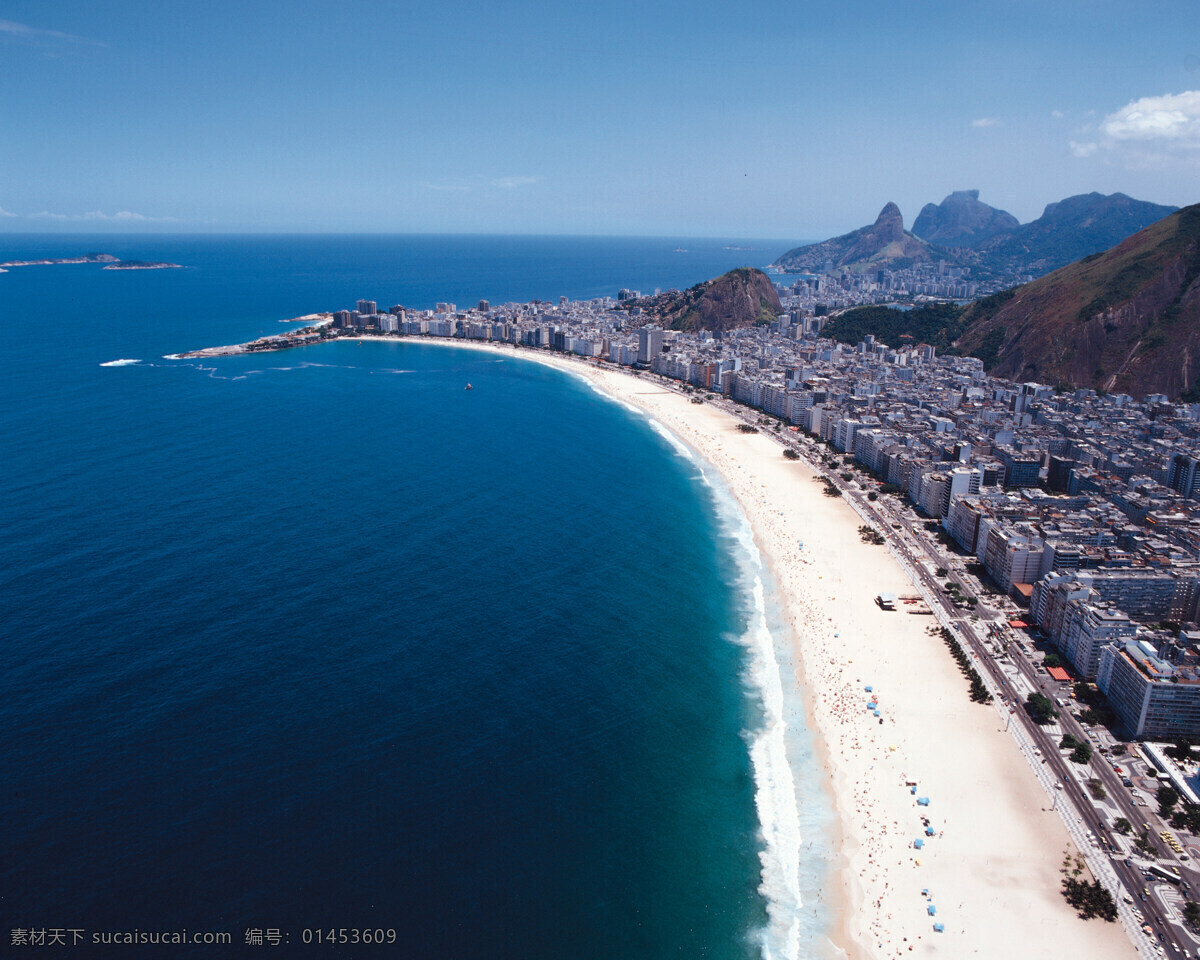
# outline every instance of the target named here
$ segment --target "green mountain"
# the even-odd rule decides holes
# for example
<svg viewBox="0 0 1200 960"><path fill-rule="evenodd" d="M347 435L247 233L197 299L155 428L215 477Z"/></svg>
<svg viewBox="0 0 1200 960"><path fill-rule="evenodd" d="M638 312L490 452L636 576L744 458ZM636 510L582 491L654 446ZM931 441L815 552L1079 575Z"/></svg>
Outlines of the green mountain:
<svg viewBox="0 0 1200 960"><path fill-rule="evenodd" d="M1047 205L1041 217L1008 233L996 235L973 245L991 270L1041 275L1089 255L1109 249L1128 237L1174 212L1177 208L1136 200L1119 193L1107 196L1093 193L1072 197Z"/></svg>
<svg viewBox="0 0 1200 960"><path fill-rule="evenodd" d="M642 308L645 322L657 322L666 328L690 332L708 330L715 333L737 328L769 323L784 311L769 276L754 268L737 268L718 277L698 284L684 291L670 291L651 297L626 302L620 305L621 309Z"/></svg>
<svg viewBox="0 0 1200 960"><path fill-rule="evenodd" d="M897 348L923 343L933 345L940 353L955 352L954 343L964 330L962 319L963 308L957 304L945 302L928 304L909 310L901 310L884 306L866 306L849 309L832 318L821 331L821 336L851 345L859 343L869 334L884 343Z"/></svg>
<svg viewBox="0 0 1200 960"><path fill-rule="evenodd" d="M1034 380L1057 385L1094 388L1143 396L1151 393L1200 398L1200 207L1199 203L1170 214L1102 253L1095 253L1025 285L970 305L960 318L964 331L955 344L961 352L982 357L992 374L1020 381Z"/></svg>

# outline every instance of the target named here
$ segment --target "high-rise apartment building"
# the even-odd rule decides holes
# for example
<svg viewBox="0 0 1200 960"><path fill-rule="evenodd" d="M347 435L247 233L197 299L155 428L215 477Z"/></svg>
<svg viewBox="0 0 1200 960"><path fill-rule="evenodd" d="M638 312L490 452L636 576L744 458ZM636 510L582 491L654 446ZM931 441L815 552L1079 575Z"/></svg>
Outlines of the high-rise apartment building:
<svg viewBox="0 0 1200 960"><path fill-rule="evenodd" d="M647 325L638 331L638 363L643 364L650 364L654 358L661 354L662 350L664 331L655 325Z"/></svg>

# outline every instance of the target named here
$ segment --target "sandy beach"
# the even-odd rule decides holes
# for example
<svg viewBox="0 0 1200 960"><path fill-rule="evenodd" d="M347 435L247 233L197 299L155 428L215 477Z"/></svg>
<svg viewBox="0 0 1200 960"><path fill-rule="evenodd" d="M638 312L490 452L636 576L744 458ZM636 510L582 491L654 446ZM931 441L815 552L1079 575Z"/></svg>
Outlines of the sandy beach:
<svg viewBox="0 0 1200 960"><path fill-rule="evenodd" d="M829 791L836 808L843 838L837 881L845 920L833 934L836 945L852 958L923 956L1002 958L1027 955L1127 959L1138 955L1120 924L1080 920L1060 895L1063 853L1076 851L1058 814L1004 727L998 709L969 701L967 684L941 638L929 634L935 618L881 610L873 601L879 592L916 593L905 572L884 547L861 543L857 532L861 519L843 499L826 497L810 466L783 458L779 443L764 434L742 434L731 416L709 404L694 404L650 375L638 376L555 355L522 351L519 355L586 378L605 392L648 413L716 468L750 520L758 546L775 577L797 650L798 676L827 769ZM514 355L514 348L444 342ZM867 705L876 698L880 717Z"/></svg>

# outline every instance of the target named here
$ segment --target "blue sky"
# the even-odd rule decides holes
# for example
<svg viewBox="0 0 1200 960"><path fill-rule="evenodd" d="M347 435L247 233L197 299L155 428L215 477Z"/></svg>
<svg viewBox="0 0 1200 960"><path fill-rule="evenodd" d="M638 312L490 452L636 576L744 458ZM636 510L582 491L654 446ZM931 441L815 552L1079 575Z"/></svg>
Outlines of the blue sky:
<svg viewBox="0 0 1200 960"><path fill-rule="evenodd" d="M1050 201L1093 190L1180 205L1200 201L1200 33L1195 2L995 2L959 3L642 2L251 2L163 3L0 0L0 56L5 86L0 108L0 230L329 231L639 234L815 239L861 226L893 199L910 225L922 205L956 189L979 188L982 199L1028 222Z"/></svg>

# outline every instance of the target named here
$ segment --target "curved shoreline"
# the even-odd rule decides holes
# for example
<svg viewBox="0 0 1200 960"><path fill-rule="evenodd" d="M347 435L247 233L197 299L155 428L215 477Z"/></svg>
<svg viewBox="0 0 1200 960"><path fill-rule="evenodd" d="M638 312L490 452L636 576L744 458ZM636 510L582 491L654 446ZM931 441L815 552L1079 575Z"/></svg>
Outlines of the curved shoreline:
<svg viewBox="0 0 1200 960"><path fill-rule="evenodd" d="M732 500L732 504L750 533L757 560L770 580L772 596L780 605L787 636L772 636L772 644L786 644L791 654L787 659L793 665L804 712L804 732L809 738L822 771L827 773L832 770L831 758L816 721L810 689L803 679L803 658L799 656L788 597L782 586L770 553L762 550L762 540L730 474L658 416L661 411L639 400L637 394L619 388L640 384L639 378L581 360L504 345L434 338L393 338L367 335L337 339L391 343L428 343L443 347L454 347L538 363L580 379L607 400L634 410L668 435L673 441L689 450L705 470L712 471ZM851 915L850 906L862 903L865 895L849 896L843 888L823 891L822 901L830 919L827 946L820 957L808 956L804 960L839 960L856 954L848 946L854 944L849 922ZM828 808L833 814L829 821L831 873L843 873L849 868L839 851L844 841L843 814L827 779L822 777L817 787L828 798ZM756 805L761 799L759 792L762 788L756 771ZM689 401L671 392L673 398L690 405ZM769 921L778 921L768 908ZM760 873L760 883L766 883L766 876ZM775 954L764 952L764 957L775 958ZM663 389L656 384L651 384L658 392ZM772 901L763 893L769 907ZM799 956L789 951L784 956ZM782 735L788 740L786 728ZM760 836L763 825L760 817Z"/></svg>
<svg viewBox="0 0 1200 960"><path fill-rule="evenodd" d="M764 433L742 434L735 418L707 403L697 405L653 375L634 376L586 361L493 348L494 352L538 359L588 379L647 412L694 449L721 474L750 522L755 542L776 583L795 646L796 681L803 690L808 722L828 777L843 848L832 866L840 878L837 896L840 915L833 934L848 955L879 958L932 952L1004 958L1035 950L1113 958L1135 955L1121 928L1081 922L1060 896L1058 868L1062 851L1072 846L1064 827L999 722L997 709L970 703L962 677L940 638L925 633L931 619L881 611L872 601L880 591L912 592L908 576L887 551L859 541L860 518L843 499L825 497L818 473L806 463L785 461L779 444ZM912 847L922 830L922 813L938 828L921 851ZM865 709L869 684L881 699L882 723ZM909 780L933 798L931 808L918 807ZM936 902L945 933L935 933L927 907Z"/></svg>
<svg viewBox="0 0 1200 960"><path fill-rule="evenodd" d="M539 362L580 377L600 391L644 411L700 455L726 483L750 523L755 542L778 587L780 603L793 636L795 676L834 806L842 849L830 866L837 876L832 937L847 956L873 958L932 955L1006 958L1036 951L1109 960L1137 955L1121 928L1081 921L1060 896L1058 868L1064 850L1073 848L1061 821L1004 729L998 710L970 703L961 675L940 640L926 631L932 619L882 611L872 601L877 592L914 590L907 574L886 550L858 541L859 517L843 499L825 498L817 471L806 462L784 460L778 443L763 433L741 433L736 417L707 403L695 404L654 375L633 376L613 368L540 351L468 341L365 336L340 338L400 343L425 342ZM913 848L926 815L935 826L922 851ZM930 807L918 807L909 783L933 799ZM867 696L878 697L880 716L867 709ZM934 919L946 926L943 933L933 932ZM933 903L940 909L935 919L926 908Z"/></svg>

